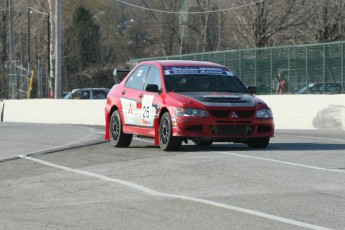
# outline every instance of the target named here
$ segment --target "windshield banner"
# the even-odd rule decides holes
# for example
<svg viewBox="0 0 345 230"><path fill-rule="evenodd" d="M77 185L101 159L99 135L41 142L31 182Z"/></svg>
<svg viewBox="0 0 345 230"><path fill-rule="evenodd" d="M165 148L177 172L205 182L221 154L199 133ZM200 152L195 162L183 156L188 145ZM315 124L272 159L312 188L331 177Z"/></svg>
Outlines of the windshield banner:
<svg viewBox="0 0 345 230"><path fill-rule="evenodd" d="M204 74L219 75L223 75L234 76L234 74L232 72L225 68L217 67L200 67L190 66L192 67L186 66L181 66L177 67L166 67L164 73L166 74L165 75L184 74Z"/></svg>

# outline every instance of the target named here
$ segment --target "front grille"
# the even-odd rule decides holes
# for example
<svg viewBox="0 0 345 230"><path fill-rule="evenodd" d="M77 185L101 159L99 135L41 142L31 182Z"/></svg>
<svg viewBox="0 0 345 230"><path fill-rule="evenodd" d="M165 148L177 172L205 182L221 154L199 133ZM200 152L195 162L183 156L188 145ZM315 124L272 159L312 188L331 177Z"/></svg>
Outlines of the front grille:
<svg viewBox="0 0 345 230"><path fill-rule="evenodd" d="M231 111L223 110L211 110L207 111L214 117L223 118L225 118L229 116L229 112Z"/></svg>
<svg viewBox="0 0 345 230"><path fill-rule="evenodd" d="M231 116L232 115L236 115L237 117L235 118L251 118L254 116L255 112L256 111L248 110L233 110L235 111L227 110L208 110L208 111L213 117L220 118L227 118Z"/></svg>
<svg viewBox="0 0 345 230"><path fill-rule="evenodd" d="M223 125L212 125L209 127L213 134L218 135L234 135L238 136L245 135L249 135L253 133L253 127L249 126L243 126L227 125L229 126Z"/></svg>

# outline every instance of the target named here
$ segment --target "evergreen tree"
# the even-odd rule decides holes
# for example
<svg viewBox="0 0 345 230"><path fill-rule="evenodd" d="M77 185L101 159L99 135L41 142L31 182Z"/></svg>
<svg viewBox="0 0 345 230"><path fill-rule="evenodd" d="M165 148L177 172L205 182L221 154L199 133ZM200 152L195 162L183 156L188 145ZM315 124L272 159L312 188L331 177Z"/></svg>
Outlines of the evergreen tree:
<svg viewBox="0 0 345 230"><path fill-rule="evenodd" d="M81 71L86 68L92 65L100 63L100 37L99 26L93 22L93 16L90 11L83 7L78 7L74 13L73 21L71 25L67 29L65 33L64 52L65 61L67 72L71 74Z"/></svg>

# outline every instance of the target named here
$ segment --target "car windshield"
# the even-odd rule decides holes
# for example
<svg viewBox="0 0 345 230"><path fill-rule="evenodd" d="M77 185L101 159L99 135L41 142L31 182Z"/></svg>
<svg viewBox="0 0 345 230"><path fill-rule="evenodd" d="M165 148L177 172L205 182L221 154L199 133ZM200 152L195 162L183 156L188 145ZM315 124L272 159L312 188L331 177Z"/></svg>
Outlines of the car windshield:
<svg viewBox="0 0 345 230"><path fill-rule="evenodd" d="M166 88L168 92L202 92L206 91L217 92L222 92L243 93L248 93L247 89L244 85L237 77L233 76L225 75L203 74L176 74L172 75L165 75Z"/></svg>

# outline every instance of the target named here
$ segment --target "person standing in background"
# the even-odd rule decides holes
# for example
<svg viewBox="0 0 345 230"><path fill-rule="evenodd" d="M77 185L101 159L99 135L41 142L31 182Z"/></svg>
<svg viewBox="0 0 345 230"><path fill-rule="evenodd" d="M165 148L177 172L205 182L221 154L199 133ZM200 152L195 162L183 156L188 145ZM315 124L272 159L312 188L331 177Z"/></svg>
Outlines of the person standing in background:
<svg viewBox="0 0 345 230"><path fill-rule="evenodd" d="M280 94L287 94L288 92L288 83L283 74L281 73L280 73L276 76L276 80L278 81L277 89L277 93Z"/></svg>

